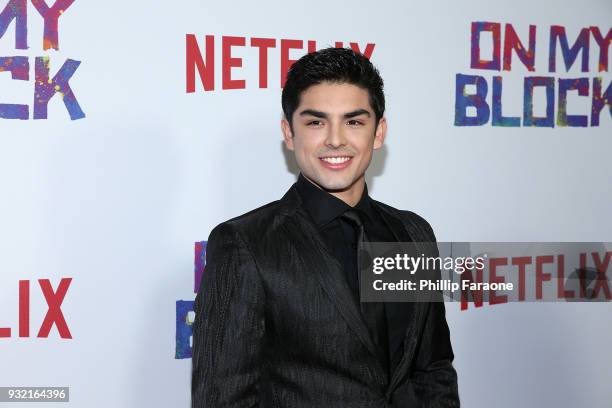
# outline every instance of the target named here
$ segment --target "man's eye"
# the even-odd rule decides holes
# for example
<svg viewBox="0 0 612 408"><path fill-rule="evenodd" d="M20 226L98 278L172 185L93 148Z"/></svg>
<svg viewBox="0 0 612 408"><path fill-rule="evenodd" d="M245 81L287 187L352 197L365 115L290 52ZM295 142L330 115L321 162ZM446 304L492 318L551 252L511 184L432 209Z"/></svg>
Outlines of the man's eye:
<svg viewBox="0 0 612 408"><path fill-rule="evenodd" d="M312 120L314 121L309 121L307 124L307 126L319 126L323 123L321 121L317 120Z"/></svg>
<svg viewBox="0 0 612 408"><path fill-rule="evenodd" d="M349 120L347 123L348 125L353 126L360 126L364 123L358 120Z"/></svg>

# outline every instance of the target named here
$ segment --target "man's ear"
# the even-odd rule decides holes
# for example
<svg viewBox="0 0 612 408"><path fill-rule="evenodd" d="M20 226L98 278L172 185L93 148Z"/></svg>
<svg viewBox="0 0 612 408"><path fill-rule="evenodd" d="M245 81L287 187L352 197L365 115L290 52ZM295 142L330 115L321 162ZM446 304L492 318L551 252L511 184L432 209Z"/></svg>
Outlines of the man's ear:
<svg viewBox="0 0 612 408"><path fill-rule="evenodd" d="M290 125L286 118L285 119L284 115L281 121L281 129L283 133L283 138L287 149L292 151L294 150L293 141L293 133Z"/></svg>
<svg viewBox="0 0 612 408"><path fill-rule="evenodd" d="M383 116L379 121L377 127L375 131L375 136L374 140L373 149L378 149L382 146L386 136L387 128L387 122L385 117Z"/></svg>

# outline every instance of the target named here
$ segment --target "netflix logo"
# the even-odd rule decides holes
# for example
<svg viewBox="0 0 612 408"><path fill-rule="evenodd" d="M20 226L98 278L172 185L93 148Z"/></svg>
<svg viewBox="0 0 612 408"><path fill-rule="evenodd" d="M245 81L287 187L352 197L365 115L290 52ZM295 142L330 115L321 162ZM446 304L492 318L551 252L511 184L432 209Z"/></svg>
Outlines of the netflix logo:
<svg viewBox="0 0 612 408"><path fill-rule="evenodd" d="M199 82L202 86L204 91L213 91L219 87L224 90L237 89L245 89L249 86L254 86L240 76L240 69L247 64L254 64L258 66L258 80L257 87L262 88L268 88L269 57L272 52L280 53L280 65L272 68L280 71L280 88L284 86L287 71L296 60L289 57L290 53L294 54L315 52L318 48L317 42L313 40L261 38L257 37L225 36L217 38L213 35L206 35L203 39L198 39L195 34L186 34L186 93L196 93L196 83ZM360 44L356 42L349 42L346 46L361 54L370 59L375 49L375 43ZM247 47L256 48L258 56L256 60L246 60L236 56L238 49ZM221 58L221 80L219 84L215 69L215 58ZM346 47L343 41L336 41L334 46L338 48Z"/></svg>
<svg viewBox="0 0 612 408"><path fill-rule="evenodd" d="M61 307L71 284L72 278L62 278L54 290L50 279L38 279L37 285L28 280L20 280L18 284L18 324L17 333L14 333L12 327L4 327L0 326L0 338L6 338L17 337L24 338L31 337L31 319L32 315L30 305L31 296L40 296L45 298L47 310L35 311L34 316L44 316L44 317L36 335L39 338L48 338L51 331L55 325L61 339L72 339L71 333ZM33 288L38 286L39 290Z"/></svg>
<svg viewBox="0 0 612 408"><path fill-rule="evenodd" d="M545 254L532 256L492 257L488 259L488 277L485 276L484 268L475 268L462 273L462 281L469 282L469 289L461 289L461 311L468 309L469 303L473 301L475 308L483 306L483 301L487 300L489 305L501 304L513 301L523 302L530 301L601 301L608 302L612 301L612 281L608 275L612 262L612 251L584 252L578 254L578 264L573 260L566 259L566 254ZM497 294L495 289L487 288L494 284L503 284L509 281L517 282L517 290L503 294Z"/></svg>

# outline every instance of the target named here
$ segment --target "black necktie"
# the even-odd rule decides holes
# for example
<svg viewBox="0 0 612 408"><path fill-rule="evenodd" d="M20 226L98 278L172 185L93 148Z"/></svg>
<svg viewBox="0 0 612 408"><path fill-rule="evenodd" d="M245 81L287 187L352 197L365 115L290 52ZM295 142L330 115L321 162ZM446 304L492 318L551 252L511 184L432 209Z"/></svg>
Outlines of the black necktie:
<svg viewBox="0 0 612 408"><path fill-rule="evenodd" d="M384 366L388 369L388 338L386 317L384 307L384 303L380 302L360 302L361 312L372 336L375 342L381 351ZM361 218L356 210L346 210L342 217L350 222L355 228L357 233L357 237L355 253L356 261L356 270L353 272L357 274L358 299L360 299L359 295L361 286L361 281L360 277L361 273L362 261L360 251L360 242L367 242L365 231Z"/></svg>

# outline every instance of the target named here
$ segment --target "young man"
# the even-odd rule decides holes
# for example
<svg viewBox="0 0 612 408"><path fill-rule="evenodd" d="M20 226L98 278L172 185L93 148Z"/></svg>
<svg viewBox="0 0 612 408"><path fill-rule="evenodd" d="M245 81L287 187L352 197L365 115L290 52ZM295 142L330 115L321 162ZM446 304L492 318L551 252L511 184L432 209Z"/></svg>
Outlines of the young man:
<svg viewBox="0 0 612 408"><path fill-rule="evenodd" d="M193 327L193 358L192 403L193 408L232 407L459 407L457 380L443 303L360 303L355 249L359 240L433 242L435 237L429 223L412 212L398 210L369 198L364 177L374 150L382 147L387 127L384 111L383 80L368 59L348 49L329 48L302 57L289 70L282 97L284 116L281 125L286 146L293 151L301 172L297 181L282 198L215 227L209 236L206 267L195 303L196 318Z"/></svg>

